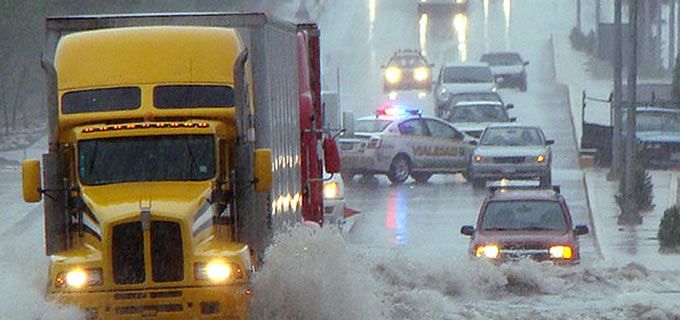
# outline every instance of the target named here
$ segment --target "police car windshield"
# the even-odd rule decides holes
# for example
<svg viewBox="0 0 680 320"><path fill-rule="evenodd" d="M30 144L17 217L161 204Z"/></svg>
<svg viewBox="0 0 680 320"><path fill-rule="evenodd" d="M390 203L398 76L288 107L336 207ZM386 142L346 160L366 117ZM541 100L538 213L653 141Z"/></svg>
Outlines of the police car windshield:
<svg viewBox="0 0 680 320"><path fill-rule="evenodd" d="M443 82L446 83L480 83L493 82L494 80L491 70L487 67L479 66L457 66L455 67L447 67L444 69Z"/></svg>
<svg viewBox="0 0 680 320"><path fill-rule="evenodd" d="M487 105L473 105L469 106L461 106L455 107L451 110L451 114L448 120L451 122L504 122L509 120L507 113L501 106Z"/></svg>
<svg viewBox="0 0 680 320"><path fill-rule="evenodd" d="M358 132L373 133L382 132L393 120L375 119L367 119L365 120L358 120L355 124L355 131Z"/></svg>
<svg viewBox="0 0 680 320"><path fill-rule="evenodd" d="M480 145L497 146L538 146L543 145L543 141L538 129L529 127L524 128L520 127L499 127L497 128L487 128L483 134L480 141Z"/></svg>
<svg viewBox="0 0 680 320"><path fill-rule="evenodd" d="M514 201L495 201L489 202L482 217L480 228L486 231L521 230L537 230L560 231L566 231L567 226L561 205L558 201L516 200Z"/></svg>

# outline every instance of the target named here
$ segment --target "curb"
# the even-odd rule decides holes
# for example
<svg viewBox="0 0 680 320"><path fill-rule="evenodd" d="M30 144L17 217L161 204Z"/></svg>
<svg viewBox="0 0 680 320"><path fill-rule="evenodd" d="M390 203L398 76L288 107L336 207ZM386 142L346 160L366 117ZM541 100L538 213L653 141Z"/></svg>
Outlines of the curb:
<svg viewBox="0 0 680 320"><path fill-rule="evenodd" d="M601 248L598 235L597 228L600 225L595 223L594 219L593 212L598 212L595 195L593 190L589 187L588 176L587 172L584 169L582 178L583 184L586 194L586 199L587 210L589 221L592 227L591 233L593 238L595 249L598 254L603 260L607 260Z"/></svg>

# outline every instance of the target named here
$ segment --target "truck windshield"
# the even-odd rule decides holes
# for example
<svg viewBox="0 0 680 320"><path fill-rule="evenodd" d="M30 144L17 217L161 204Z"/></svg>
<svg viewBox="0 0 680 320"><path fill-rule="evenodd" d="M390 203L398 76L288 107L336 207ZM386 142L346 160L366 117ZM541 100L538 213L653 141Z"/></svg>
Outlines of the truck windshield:
<svg viewBox="0 0 680 320"><path fill-rule="evenodd" d="M152 136L83 140L78 143L80 182L86 185L98 185L128 182L157 181L198 181L210 179L215 175L215 165L214 138L210 135L175 135L173 136Z"/></svg>
<svg viewBox="0 0 680 320"><path fill-rule="evenodd" d="M446 83L481 83L494 82L493 76L489 67L475 66L458 66L454 67L447 67L444 69L443 82Z"/></svg>
<svg viewBox="0 0 680 320"><path fill-rule="evenodd" d="M528 200L526 201L496 201L490 202L487 206L481 222L481 229L491 231L514 230L557 230L561 231L566 230L566 221L560 203L556 201L546 201Z"/></svg>

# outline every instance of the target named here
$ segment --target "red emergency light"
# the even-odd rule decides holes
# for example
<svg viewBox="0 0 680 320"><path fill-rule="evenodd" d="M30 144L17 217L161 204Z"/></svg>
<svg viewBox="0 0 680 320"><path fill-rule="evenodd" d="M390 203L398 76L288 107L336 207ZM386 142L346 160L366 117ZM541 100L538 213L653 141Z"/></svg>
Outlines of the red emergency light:
<svg viewBox="0 0 680 320"><path fill-rule="evenodd" d="M409 109L408 106L400 104L384 104L376 113L376 115L381 116L381 115L388 116L397 116L395 117L405 116L409 114L414 115L422 115L422 109Z"/></svg>

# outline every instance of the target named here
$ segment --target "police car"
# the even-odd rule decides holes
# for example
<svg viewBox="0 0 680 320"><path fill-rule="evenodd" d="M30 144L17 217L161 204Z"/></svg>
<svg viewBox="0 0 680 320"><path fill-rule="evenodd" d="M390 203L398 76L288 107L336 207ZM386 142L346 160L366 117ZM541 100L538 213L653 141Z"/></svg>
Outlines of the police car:
<svg viewBox="0 0 680 320"><path fill-rule="evenodd" d="M360 118L354 123L354 136L344 136L338 139L342 163L342 176L346 183L352 180L355 175L360 174L366 175L385 174L393 184L403 183L411 176L416 182L424 183L434 174L446 173L451 174L467 172L474 139L462 133L449 123L437 118L422 116L420 110L410 110L404 106L394 105L382 108L373 116Z"/></svg>

